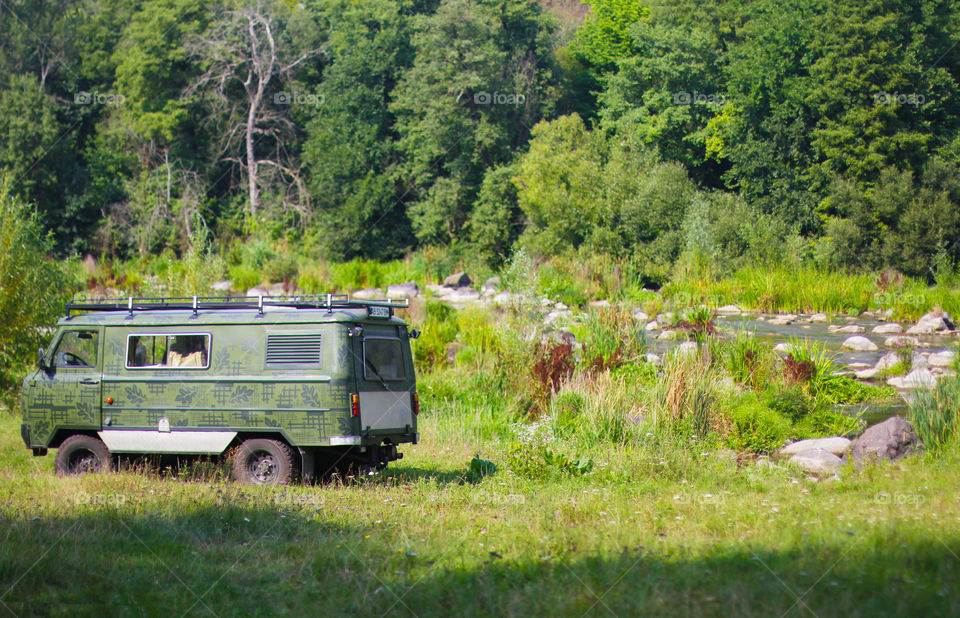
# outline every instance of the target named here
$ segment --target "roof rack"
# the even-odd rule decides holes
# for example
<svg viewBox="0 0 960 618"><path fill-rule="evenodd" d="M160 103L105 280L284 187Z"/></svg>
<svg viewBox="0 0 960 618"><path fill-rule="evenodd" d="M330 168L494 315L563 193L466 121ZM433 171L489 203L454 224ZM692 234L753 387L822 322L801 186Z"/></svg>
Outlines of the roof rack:
<svg viewBox="0 0 960 618"><path fill-rule="evenodd" d="M200 310L255 309L262 315L265 307L277 307L297 309L325 309L329 310L347 308L388 307L391 315L394 308L405 308L409 306L409 300L405 298L376 300L352 299L346 294L328 294L321 295L280 296L210 297L135 298L131 296L124 300L110 300L82 299L71 301L66 304L66 317L70 318L73 312L128 312L131 317L137 311L191 310L195 316Z"/></svg>

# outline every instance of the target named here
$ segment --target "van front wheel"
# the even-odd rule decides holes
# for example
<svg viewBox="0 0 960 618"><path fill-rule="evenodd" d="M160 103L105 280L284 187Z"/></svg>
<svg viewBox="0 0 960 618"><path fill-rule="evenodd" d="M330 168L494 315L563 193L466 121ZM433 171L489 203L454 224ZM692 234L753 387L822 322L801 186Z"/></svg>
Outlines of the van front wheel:
<svg viewBox="0 0 960 618"><path fill-rule="evenodd" d="M55 461L55 473L59 476L66 476L87 473L108 472L112 470L112 456L108 448L100 439L86 435L73 435L62 442L58 449Z"/></svg>
<svg viewBox="0 0 960 618"><path fill-rule="evenodd" d="M286 484L292 479L293 471L293 453L288 445L280 441L269 439L248 439L241 444L234 457L232 464L232 477L240 483L257 485Z"/></svg>

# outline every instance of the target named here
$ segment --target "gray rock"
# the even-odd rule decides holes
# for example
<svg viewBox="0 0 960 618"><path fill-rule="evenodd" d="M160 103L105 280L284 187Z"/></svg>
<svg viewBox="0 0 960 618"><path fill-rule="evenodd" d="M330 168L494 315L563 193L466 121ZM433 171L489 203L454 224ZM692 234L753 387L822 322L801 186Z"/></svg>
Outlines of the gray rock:
<svg viewBox="0 0 960 618"><path fill-rule="evenodd" d="M670 341L675 340L681 337L680 331L676 330L665 330L656 338L659 340Z"/></svg>
<svg viewBox="0 0 960 618"><path fill-rule="evenodd" d="M643 322L647 322L650 318L648 314L639 309L635 309L633 315L636 320Z"/></svg>
<svg viewBox="0 0 960 618"><path fill-rule="evenodd" d="M742 313L741 309L737 306L732 304L720 307L716 310L718 314L723 315L734 315Z"/></svg>
<svg viewBox="0 0 960 618"><path fill-rule="evenodd" d="M569 311L565 311L558 310L552 311L545 316L544 321L544 325L551 325L557 321L561 319L570 317L573 313Z"/></svg>
<svg viewBox="0 0 960 618"><path fill-rule="evenodd" d="M953 351L947 350L940 352L931 354L928 358L928 364L933 367L953 367L956 360L956 355Z"/></svg>
<svg viewBox="0 0 960 618"><path fill-rule="evenodd" d="M652 331L659 330L660 326L658 322L654 320L649 322L645 325L645 330L649 332L650 331Z"/></svg>
<svg viewBox="0 0 960 618"><path fill-rule="evenodd" d="M866 368L868 369L859 370L854 372L854 376L858 379L863 380L870 380L876 378L880 374L880 370L873 368Z"/></svg>
<svg viewBox="0 0 960 618"><path fill-rule="evenodd" d="M874 367L879 372L884 371L892 368L901 360L898 354L894 352L889 352L880 358Z"/></svg>
<svg viewBox="0 0 960 618"><path fill-rule="evenodd" d="M824 323L828 321L828 316L823 313L815 313L808 317L810 322L820 323Z"/></svg>
<svg viewBox="0 0 960 618"><path fill-rule="evenodd" d="M211 287L214 292L224 292L229 293L233 288L233 282L228 280L214 282Z"/></svg>
<svg viewBox="0 0 960 618"><path fill-rule="evenodd" d="M652 365L658 366L662 364L662 360L660 356L652 353L646 353L646 361Z"/></svg>
<svg viewBox="0 0 960 618"><path fill-rule="evenodd" d="M247 297L270 296L269 291L266 287L262 286L255 286L255 287L248 289L246 293Z"/></svg>
<svg viewBox="0 0 960 618"><path fill-rule="evenodd" d="M797 465L806 471L816 474L834 474L842 464L841 458L829 451L822 448L811 448L793 454L788 461Z"/></svg>
<svg viewBox="0 0 960 618"><path fill-rule="evenodd" d="M413 281L403 283L390 285L387 289L387 298L413 298L419 296L420 290L416 283Z"/></svg>
<svg viewBox="0 0 960 618"><path fill-rule="evenodd" d="M853 460L859 468L864 461L879 460L894 460L917 451L922 448L922 444L913 428L907 420L901 417L893 417L868 428L861 436L855 439L844 456L844 460Z"/></svg>
<svg viewBox="0 0 960 618"><path fill-rule="evenodd" d="M492 276L486 280L482 287L484 289L500 290L502 287L502 281L500 276Z"/></svg>
<svg viewBox="0 0 960 618"><path fill-rule="evenodd" d="M878 334L899 334L903 332L903 328L900 324L896 323L885 323L875 326L871 331L871 333Z"/></svg>
<svg viewBox="0 0 960 618"><path fill-rule="evenodd" d="M841 437L828 437L822 438L801 440L790 444L782 448L778 453L779 456L787 457L807 450L818 449L822 449L841 457L848 449L852 441L849 439Z"/></svg>
<svg viewBox="0 0 960 618"><path fill-rule="evenodd" d="M920 341L915 337L901 335L886 338L884 342L884 347L891 348L912 347L916 347L920 345Z"/></svg>
<svg viewBox="0 0 960 618"><path fill-rule="evenodd" d="M512 302L514 297L511 293L506 291L502 291L495 295L492 300L495 304L502 305L508 304Z"/></svg>
<svg viewBox="0 0 960 618"><path fill-rule="evenodd" d="M917 324L907 330L907 334L934 334L952 331L956 328L949 314L945 312L938 313L932 312L921 317Z"/></svg>
<svg viewBox="0 0 960 618"><path fill-rule="evenodd" d="M842 347L848 349L856 351L874 351L879 348L871 341L867 338L862 336L854 336L848 338L842 343Z"/></svg>
<svg viewBox="0 0 960 618"><path fill-rule="evenodd" d="M775 352L782 353L789 353L791 349L791 344L784 342L776 344L773 348Z"/></svg>
<svg viewBox="0 0 960 618"><path fill-rule="evenodd" d="M444 280L443 285L447 287L456 288L470 286L473 282L465 272L461 271L448 276Z"/></svg>
<svg viewBox="0 0 960 618"><path fill-rule="evenodd" d="M768 320L768 323L772 325L781 326L789 325L790 324L797 319L797 316L792 314L786 314L782 315L778 315L773 317Z"/></svg>
<svg viewBox="0 0 960 618"><path fill-rule="evenodd" d="M842 334L859 334L865 332L865 328L859 325L851 324L852 325L840 326L832 325L828 327L828 331L833 333Z"/></svg>
<svg viewBox="0 0 960 618"><path fill-rule="evenodd" d="M676 351L677 354L688 354L697 353L699 347L697 343L692 341L686 341L677 346Z"/></svg>

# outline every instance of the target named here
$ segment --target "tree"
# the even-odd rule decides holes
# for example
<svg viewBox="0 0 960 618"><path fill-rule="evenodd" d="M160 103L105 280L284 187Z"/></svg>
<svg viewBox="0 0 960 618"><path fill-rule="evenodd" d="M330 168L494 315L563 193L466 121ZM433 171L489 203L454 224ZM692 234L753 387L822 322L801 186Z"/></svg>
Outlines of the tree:
<svg viewBox="0 0 960 618"><path fill-rule="evenodd" d="M310 23L292 24L298 19L310 19L294 11L290 13L282 3L255 0L236 9L222 9L207 30L189 42L192 57L204 67L204 73L185 91L189 95L210 87L215 103L214 112L221 122L218 127L222 137L222 158L241 166L246 176L248 198L247 211L252 221L256 219L261 200L261 185L266 174L261 168L269 167L297 186L297 199L290 204L306 210L306 193L299 171L291 161L285 143L296 129L282 106L289 105L289 93L280 93L271 101L270 96L279 82L291 79L299 66L323 53L324 49L312 31L302 40L293 36L298 26L309 29Z"/></svg>

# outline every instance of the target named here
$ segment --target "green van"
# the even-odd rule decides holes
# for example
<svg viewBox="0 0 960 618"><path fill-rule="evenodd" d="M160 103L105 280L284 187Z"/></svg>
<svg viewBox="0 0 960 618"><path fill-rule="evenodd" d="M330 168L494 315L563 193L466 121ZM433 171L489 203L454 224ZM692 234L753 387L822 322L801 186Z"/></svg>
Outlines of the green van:
<svg viewBox="0 0 960 618"><path fill-rule="evenodd" d="M25 378L22 394L22 440L38 456L56 447L55 470L60 475L112 470L119 454L232 455L232 476L240 482L258 484L286 483L298 475L306 481L345 465L374 470L402 457L396 446L418 441L417 418L419 410L410 340L418 336L393 311L407 306L407 300L370 301L329 294L324 296L166 299L130 299L120 302L84 300L69 303L48 348L38 350L38 370Z"/></svg>

